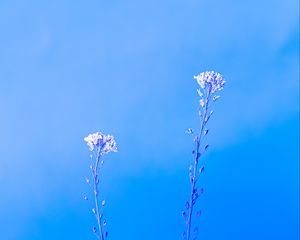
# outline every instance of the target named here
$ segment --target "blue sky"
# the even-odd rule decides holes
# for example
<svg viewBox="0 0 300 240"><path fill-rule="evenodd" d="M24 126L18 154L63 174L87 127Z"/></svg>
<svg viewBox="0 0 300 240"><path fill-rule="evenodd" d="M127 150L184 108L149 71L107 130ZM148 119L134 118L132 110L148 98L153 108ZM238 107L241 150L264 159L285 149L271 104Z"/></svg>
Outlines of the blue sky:
<svg viewBox="0 0 300 240"><path fill-rule="evenodd" d="M296 0L230 1L189 0L185 1L51 1L4 1L0 1L0 130L1 134L0 143L0 239L10 240L94 239L91 230L94 223L89 205L82 200L82 195L89 191L83 180L88 173L88 150L83 141L84 136L95 131L114 134L120 152L107 156L103 188L107 201L106 213L111 240L167 240L180 239L184 227L180 212L188 195L188 171L192 139L183 132L189 127L197 127L197 114L198 100L194 75L205 70L213 70L222 72L228 83L219 102L215 105L215 115L211 122L210 150L204 159L206 169L203 179L205 190L201 203L203 214L200 221L200 239L213 240L282 239L297 240L299 233L299 13L299 4Z"/></svg>

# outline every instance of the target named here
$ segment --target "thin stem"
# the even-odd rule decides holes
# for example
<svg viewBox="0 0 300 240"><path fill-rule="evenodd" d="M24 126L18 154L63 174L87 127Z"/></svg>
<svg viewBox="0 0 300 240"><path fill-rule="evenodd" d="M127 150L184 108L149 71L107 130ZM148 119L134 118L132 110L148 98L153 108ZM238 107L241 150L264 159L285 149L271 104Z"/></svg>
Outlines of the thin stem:
<svg viewBox="0 0 300 240"><path fill-rule="evenodd" d="M101 240L104 240L103 230L102 227L101 219L102 215L100 218L99 204L98 193L99 193L98 189L99 183L99 164L101 155L100 152L101 147L99 146L97 154L96 161L94 169L92 169L92 173L94 182L94 194L95 206L96 216L98 227L98 229L100 234L101 235L97 237Z"/></svg>
<svg viewBox="0 0 300 240"><path fill-rule="evenodd" d="M195 141L195 150L194 164L193 175L191 181L191 190L189 204L189 209L187 223L187 240L190 240L191 234L192 220L192 216L195 202L194 201L194 195L196 191L197 176L197 172L199 159L201 155L199 152L199 150L201 143L204 128L206 124L206 120L208 107L210 95L210 89L208 89L208 91L206 95L205 107L204 112L202 118L200 131L198 136L196 136Z"/></svg>
<svg viewBox="0 0 300 240"><path fill-rule="evenodd" d="M193 200L194 192L193 194L195 187L195 178L197 166L198 162L197 164L198 146L199 143L197 138L196 145L196 155L194 163L194 171L193 176L191 180L192 182L190 198L189 205L189 211L187 223L187 239L189 240L190 238L191 221L192 217L193 207Z"/></svg>

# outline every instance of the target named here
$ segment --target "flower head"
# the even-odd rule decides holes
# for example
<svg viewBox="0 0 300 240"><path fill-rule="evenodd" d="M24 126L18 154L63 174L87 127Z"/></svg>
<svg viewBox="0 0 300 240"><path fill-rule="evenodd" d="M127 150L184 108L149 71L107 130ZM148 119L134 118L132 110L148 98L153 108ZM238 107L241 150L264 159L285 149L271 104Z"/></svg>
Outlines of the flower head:
<svg viewBox="0 0 300 240"><path fill-rule="evenodd" d="M103 140L104 145L103 146L102 151L103 149L103 153L116 152L117 152L116 141L115 141L113 136L109 135L104 135Z"/></svg>
<svg viewBox="0 0 300 240"><path fill-rule="evenodd" d="M210 93L216 93L214 92L222 90L224 85L225 85L225 81L221 74L213 71L205 71L207 72L203 72L196 76L194 76L194 79L196 79L201 88L203 89L210 88L208 89L212 92Z"/></svg>
<svg viewBox="0 0 300 240"><path fill-rule="evenodd" d="M88 136L84 138L84 140L87 144L91 152L92 151L96 148L95 147L101 148L100 149L100 153L103 154L103 153L116 152L117 150L116 143L113 136L109 135L106 135L100 132L96 132L96 133L89 134Z"/></svg>

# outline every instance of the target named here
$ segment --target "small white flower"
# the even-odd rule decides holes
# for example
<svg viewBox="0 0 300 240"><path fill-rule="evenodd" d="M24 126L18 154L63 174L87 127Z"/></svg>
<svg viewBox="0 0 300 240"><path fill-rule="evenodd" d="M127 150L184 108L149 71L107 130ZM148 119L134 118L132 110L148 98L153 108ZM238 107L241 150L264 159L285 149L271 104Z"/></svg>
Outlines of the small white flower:
<svg viewBox="0 0 300 240"><path fill-rule="evenodd" d="M85 136L84 140L87 144L89 147L90 151L93 151L95 146L98 145L103 138L103 134L99 132L95 132L97 133L89 134L86 138Z"/></svg>
<svg viewBox="0 0 300 240"><path fill-rule="evenodd" d="M205 101L202 99L200 99L200 106L203 107L205 106Z"/></svg>
<svg viewBox="0 0 300 240"><path fill-rule="evenodd" d="M205 87L204 75L203 77L204 74L202 73L196 76L194 76L194 79L196 79L201 88L204 89Z"/></svg>

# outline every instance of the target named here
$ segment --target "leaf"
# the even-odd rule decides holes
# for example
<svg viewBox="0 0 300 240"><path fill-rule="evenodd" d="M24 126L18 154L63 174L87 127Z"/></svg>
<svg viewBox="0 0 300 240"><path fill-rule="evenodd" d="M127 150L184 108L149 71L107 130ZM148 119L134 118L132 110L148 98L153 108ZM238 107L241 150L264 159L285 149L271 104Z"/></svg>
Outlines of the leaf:
<svg viewBox="0 0 300 240"><path fill-rule="evenodd" d="M185 211L182 211L182 215L184 219L185 220L186 220L186 216L187 216Z"/></svg>
<svg viewBox="0 0 300 240"><path fill-rule="evenodd" d="M196 216L199 217L202 215L202 211L200 209L198 212L197 210Z"/></svg>
<svg viewBox="0 0 300 240"><path fill-rule="evenodd" d="M193 134L194 132L195 131L191 128L189 128L184 132L187 134Z"/></svg>

